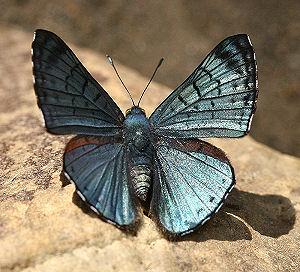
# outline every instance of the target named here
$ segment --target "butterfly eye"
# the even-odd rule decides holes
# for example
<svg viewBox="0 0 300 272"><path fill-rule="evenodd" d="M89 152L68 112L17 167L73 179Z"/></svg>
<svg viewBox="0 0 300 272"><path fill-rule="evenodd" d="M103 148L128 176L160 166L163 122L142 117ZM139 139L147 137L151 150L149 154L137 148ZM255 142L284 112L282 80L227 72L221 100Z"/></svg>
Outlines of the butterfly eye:
<svg viewBox="0 0 300 272"><path fill-rule="evenodd" d="M141 108L142 112L145 114L146 114L145 110Z"/></svg>
<svg viewBox="0 0 300 272"><path fill-rule="evenodd" d="M129 113L130 115L131 109L131 108L129 109L127 109L125 113L126 117Z"/></svg>

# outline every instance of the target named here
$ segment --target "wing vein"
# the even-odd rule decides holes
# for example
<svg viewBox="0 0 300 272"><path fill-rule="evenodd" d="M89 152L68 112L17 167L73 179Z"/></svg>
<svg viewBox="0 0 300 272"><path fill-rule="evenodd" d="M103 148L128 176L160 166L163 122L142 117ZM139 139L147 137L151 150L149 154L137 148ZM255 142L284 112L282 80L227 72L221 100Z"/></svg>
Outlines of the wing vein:
<svg viewBox="0 0 300 272"><path fill-rule="evenodd" d="M166 159L165 161L168 166L168 163L174 164L172 165L177 169L178 173L182 176L183 180L185 180L187 185L194 193L203 205L209 210L210 210L203 200L201 199L192 187L187 180L188 179L185 179L182 173L175 163L170 160L171 161L166 162ZM191 211L192 211L190 206L188 206L190 210Z"/></svg>

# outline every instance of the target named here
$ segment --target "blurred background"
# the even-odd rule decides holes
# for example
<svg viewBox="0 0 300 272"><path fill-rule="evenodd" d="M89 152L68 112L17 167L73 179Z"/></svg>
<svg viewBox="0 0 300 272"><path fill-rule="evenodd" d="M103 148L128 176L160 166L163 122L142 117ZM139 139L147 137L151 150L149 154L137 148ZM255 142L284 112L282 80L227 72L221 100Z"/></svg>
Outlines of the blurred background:
<svg viewBox="0 0 300 272"><path fill-rule="evenodd" d="M20 28L32 33L36 28L43 28L53 31L67 42L96 50L103 54L110 54L117 61L138 71L146 77L150 77L159 59L164 56L165 61L158 73L155 80L174 89L196 68L207 54L222 40L228 36L240 33L246 33L250 35L257 57L259 77L259 95L257 109L250 134L257 140L285 153L300 156L300 0L275 1L277 0L259 1L222 0L217 1L203 0L128 1L122 0L18 0L0 0L0 26ZM125 82L127 75L122 75ZM1 40L5 38L0 33Z"/></svg>

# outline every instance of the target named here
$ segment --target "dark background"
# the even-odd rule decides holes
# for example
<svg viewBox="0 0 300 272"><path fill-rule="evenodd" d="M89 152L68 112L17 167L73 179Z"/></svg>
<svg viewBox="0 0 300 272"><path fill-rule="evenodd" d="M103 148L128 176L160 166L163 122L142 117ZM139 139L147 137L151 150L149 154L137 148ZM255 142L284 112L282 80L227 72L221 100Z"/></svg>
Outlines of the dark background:
<svg viewBox="0 0 300 272"><path fill-rule="evenodd" d="M258 108L254 118L251 134L255 139L281 151L300 157L300 4L300 0L278 1L265 1L257 0L247 1L235 0L203 1L189 0L141 1L108 0L104 1L96 0L59 0L26 0L20 1L12 0L0 1L0 26L11 26L21 28L31 33L37 28L43 28L53 31L67 42L97 50L103 54L109 54L122 63L139 71L149 78L159 59L164 56L165 62L154 79L174 89L181 83L219 42L228 36L239 33L245 33L249 34L256 51L259 75L259 89ZM126 83L126 74L123 78Z"/></svg>

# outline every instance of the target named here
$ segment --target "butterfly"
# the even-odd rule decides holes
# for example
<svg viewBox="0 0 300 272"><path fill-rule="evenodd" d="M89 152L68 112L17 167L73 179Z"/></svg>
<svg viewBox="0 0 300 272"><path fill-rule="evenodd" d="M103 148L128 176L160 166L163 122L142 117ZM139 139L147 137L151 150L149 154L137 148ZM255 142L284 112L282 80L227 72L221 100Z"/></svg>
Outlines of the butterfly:
<svg viewBox="0 0 300 272"><path fill-rule="evenodd" d="M217 45L187 79L166 98L148 118L142 108L135 104L123 114L118 106L101 86L91 75L61 38L49 31L39 29L35 31L32 47L34 86L38 104L44 117L46 130L53 134L77 134L66 146L63 161L63 169L66 176L76 187L77 192L80 196L101 219L125 230L132 228L141 221L141 209L148 206L148 213L163 232L171 237L182 236L192 232L209 220L220 208L235 184L234 170L224 152L199 138L214 137L242 137L249 132L252 118L255 111L258 91L255 53L247 34L241 34L228 37Z"/></svg>

